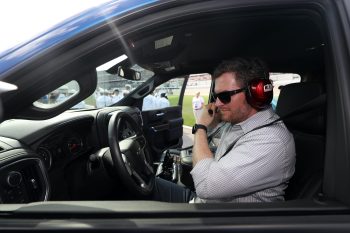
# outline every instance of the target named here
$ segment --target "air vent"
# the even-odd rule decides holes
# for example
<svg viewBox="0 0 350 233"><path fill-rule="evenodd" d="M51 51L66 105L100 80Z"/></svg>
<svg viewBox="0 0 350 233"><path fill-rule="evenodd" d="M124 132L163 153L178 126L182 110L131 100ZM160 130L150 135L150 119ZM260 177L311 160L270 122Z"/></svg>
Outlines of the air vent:
<svg viewBox="0 0 350 233"><path fill-rule="evenodd" d="M26 158L28 159L19 160L12 163L1 168L0 173L0 202L7 203L26 203L38 201L42 201L47 200L49 189L46 174L44 174L40 160L33 158Z"/></svg>
<svg viewBox="0 0 350 233"><path fill-rule="evenodd" d="M38 171L36 166L31 165L26 167L22 170L22 175L23 173L24 180L23 180L26 187L27 194L29 201L40 201L45 190L43 190L41 178L40 180L39 176Z"/></svg>

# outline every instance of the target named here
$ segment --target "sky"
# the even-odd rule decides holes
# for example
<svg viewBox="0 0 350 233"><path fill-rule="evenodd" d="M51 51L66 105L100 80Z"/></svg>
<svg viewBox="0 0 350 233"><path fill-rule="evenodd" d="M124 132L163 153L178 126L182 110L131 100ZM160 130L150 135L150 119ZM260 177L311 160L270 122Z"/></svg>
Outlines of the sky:
<svg viewBox="0 0 350 233"><path fill-rule="evenodd" d="M0 0L0 28L1 32L0 41L0 52L10 48L20 43L24 42L45 31L56 24L84 10L111 0Z"/></svg>

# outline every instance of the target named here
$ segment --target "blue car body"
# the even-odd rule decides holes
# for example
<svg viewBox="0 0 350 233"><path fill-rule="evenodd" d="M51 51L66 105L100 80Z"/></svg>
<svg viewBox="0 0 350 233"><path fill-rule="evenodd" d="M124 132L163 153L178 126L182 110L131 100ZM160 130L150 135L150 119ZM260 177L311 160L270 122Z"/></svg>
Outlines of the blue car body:
<svg viewBox="0 0 350 233"><path fill-rule="evenodd" d="M95 26L115 17L132 12L137 8L156 2L158 0L122 0L118 1L111 1L81 13L64 21L46 32L27 42L5 51L0 54L0 76L19 64L23 63L32 57L41 53L43 53L50 48L75 36Z"/></svg>

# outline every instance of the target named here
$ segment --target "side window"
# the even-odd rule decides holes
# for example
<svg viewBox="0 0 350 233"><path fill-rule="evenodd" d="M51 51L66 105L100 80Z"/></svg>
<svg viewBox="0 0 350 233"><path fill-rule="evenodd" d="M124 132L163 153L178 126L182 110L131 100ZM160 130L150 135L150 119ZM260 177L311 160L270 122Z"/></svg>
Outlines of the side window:
<svg viewBox="0 0 350 233"><path fill-rule="evenodd" d="M47 109L55 107L65 102L72 97L78 93L80 89L79 86L78 82L74 80L73 80L43 96L32 104L35 106L41 108L45 108ZM83 100L82 102L71 108L84 108L88 107Z"/></svg>
<svg viewBox="0 0 350 233"><path fill-rule="evenodd" d="M180 94L182 86L183 86L184 78L176 78L168 81L157 87L154 91L154 92L145 97L143 100L142 110L144 111L156 109L160 109L172 106L177 106L179 102Z"/></svg>
<svg viewBox="0 0 350 233"><path fill-rule="evenodd" d="M274 95L273 98L272 103L271 103L274 110L276 109L277 104L280 92L280 88L284 86L285 85L293 83L297 83L301 82L301 78L299 74L291 73L270 73L270 80L272 81L274 89L273 90Z"/></svg>
<svg viewBox="0 0 350 233"><path fill-rule="evenodd" d="M184 125L190 126L194 125L201 112L203 109L204 105L208 103L209 96L211 84L211 75L207 73L202 74L191 74L189 77L184 95L183 104L183 109L182 113L184 121Z"/></svg>

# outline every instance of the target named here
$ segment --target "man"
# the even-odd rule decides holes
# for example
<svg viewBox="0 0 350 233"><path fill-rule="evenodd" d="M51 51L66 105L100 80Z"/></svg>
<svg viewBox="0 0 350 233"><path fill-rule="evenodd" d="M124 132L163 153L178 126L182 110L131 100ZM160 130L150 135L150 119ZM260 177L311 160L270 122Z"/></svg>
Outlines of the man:
<svg viewBox="0 0 350 233"><path fill-rule="evenodd" d="M251 81L260 78L268 79L268 73L262 63L258 60L251 60L239 58L230 61L226 61L219 65L212 76L215 83L214 93L215 102L207 105L194 129L193 168L191 172L195 186L196 194L190 193L185 189L171 187L172 192L164 195L172 195L169 201L185 202L194 196L193 202L198 203L221 202L260 202L283 201L284 191L294 172L295 158L295 147L293 137L282 122L277 122L271 125L264 126L278 118L269 105L261 109L251 105L248 93L248 86ZM221 121L222 133L220 142L214 156L209 148L206 129L215 127ZM160 191L159 185L165 187L164 183L157 178L156 187Z"/></svg>
<svg viewBox="0 0 350 233"><path fill-rule="evenodd" d="M159 106L159 108L165 108L170 106L170 103L166 95L166 93L161 93L160 98L158 102Z"/></svg>
<svg viewBox="0 0 350 233"><path fill-rule="evenodd" d="M156 109L158 108L158 103L157 105L158 100L154 95L153 91L152 93L151 93L144 98L143 101L142 110L145 111Z"/></svg>
<svg viewBox="0 0 350 233"><path fill-rule="evenodd" d="M110 96L108 91L106 90L102 90L96 100L96 107L98 108L107 107L105 106L110 106L112 104L112 100Z"/></svg>
<svg viewBox="0 0 350 233"><path fill-rule="evenodd" d="M200 93L199 90L193 98L192 101L192 106L195 119L195 122L198 123L198 120L201 114L204 104L204 100L202 96L200 96Z"/></svg>
<svg viewBox="0 0 350 233"><path fill-rule="evenodd" d="M112 104L117 103L121 98L122 100L122 96L120 94L119 89L115 88L113 91L113 93L111 97Z"/></svg>
<svg viewBox="0 0 350 233"><path fill-rule="evenodd" d="M66 101L68 98L68 88L67 86L63 86L58 89L59 94L56 100L57 103L60 103Z"/></svg>

